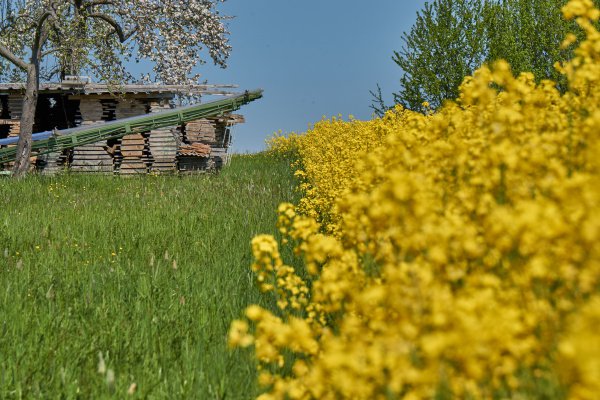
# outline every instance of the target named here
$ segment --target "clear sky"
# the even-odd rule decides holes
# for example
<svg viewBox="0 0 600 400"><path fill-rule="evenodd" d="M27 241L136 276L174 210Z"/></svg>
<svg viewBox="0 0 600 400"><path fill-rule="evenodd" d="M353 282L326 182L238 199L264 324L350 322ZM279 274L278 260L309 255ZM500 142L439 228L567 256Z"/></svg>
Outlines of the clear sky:
<svg viewBox="0 0 600 400"><path fill-rule="evenodd" d="M370 90L374 90L378 82L391 103L391 92L397 90L401 71L391 59L394 50L401 49L401 34L410 29L416 18L416 12L423 7L425 0L399 0L229 0L219 6L224 14L235 16L229 23L230 38L233 48L228 68L223 70L207 63L198 69L209 83L236 83L243 89L264 88L264 98L242 108L241 113L245 115L247 122L234 129L234 150L238 152L254 152L264 148L264 139L276 131L305 132L310 125L324 117L353 115L359 119L370 119L372 114Z"/></svg>

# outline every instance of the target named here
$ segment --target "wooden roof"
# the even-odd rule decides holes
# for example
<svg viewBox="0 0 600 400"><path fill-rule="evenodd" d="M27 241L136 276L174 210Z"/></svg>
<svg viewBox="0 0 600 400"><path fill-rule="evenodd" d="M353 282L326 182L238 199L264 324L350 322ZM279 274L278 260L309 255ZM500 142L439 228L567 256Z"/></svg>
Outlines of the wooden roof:
<svg viewBox="0 0 600 400"><path fill-rule="evenodd" d="M138 84L125 85L119 86L95 83L70 82L67 81L59 83L40 83L40 93L69 93L83 95L126 94L181 94L204 95L225 95L238 94L230 90L239 87L236 85L168 85L152 84L150 85ZM25 83L17 82L19 83L0 83L0 94L23 93L26 87Z"/></svg>

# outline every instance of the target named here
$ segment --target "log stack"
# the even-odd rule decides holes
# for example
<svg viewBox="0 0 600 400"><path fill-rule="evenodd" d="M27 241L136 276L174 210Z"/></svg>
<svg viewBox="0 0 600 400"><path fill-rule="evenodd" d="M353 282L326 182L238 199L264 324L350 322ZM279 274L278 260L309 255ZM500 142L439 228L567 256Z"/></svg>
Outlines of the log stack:
<svg viewBox="0 0 600 400"><path fill-rule="evenodd" d="M167 173L198 171L217 168L226 163L230 138L229 127L235 123L243 122L243 117L234 115L227 115L188 122L182 126L151 130L147 132L139 131L117 139L109 139L50 154L43 154L31 160L41 174L54 174L67 168L74 172L88 172L112 174ZM108 92L93 92L91 85L88 93L66 90L60 92L60 87L48 89L53 91L40 97L34 131L46 131L76 126L88 126L172 109L172 102L176 96L173 91L144 91L136 86L128 85L130 92L123 92L117 97ZM8 85L8 92L0 95L0 137L13 137L19 135L23 101L23 93ZM6 169L13 167L7 162L1 166Z"/></svg>
<svg viewBox="0 0 600 400"><path fill-rule="evenodd" d="M73 157L70 166L72 172L91 172L108 174L114 172L113 159L114 155L107 151L107 143L103 141L95 143L76 147L73 152ZM114 120L117 101L112 99L85 98L80 101L79 110L83 126L92 125L108 121Z"/></svg>
<svg viewBox="0 0 600 400"><path fill-rule="evenodd" d="M176 171L176 154L181 135L181 129L177 128L165 128L151 131L148 140L148 147L151 164L149 170L154 173L172 173ZM171 109L171 105L167 99L152 101L149 103L150 113L156 113Z"/></svg>
<svg viewBox="0 0 600 400"><path fill-rule="evenodd" d="M135 134L116 139L108 139L110 135L96 136L106 138L98 142L50 154L43 154L31 160L42 174L53 174L67 168L74 172L121 173L174 172L211 168L227 159L227 149L230 143L229 125L244 122L241 116L214 113L214 117L187 123L182 126L158 129L146 132L134 130ZM44 83L40 87L34 132L38 132L97 124L171 109L180 94L190 90L198 95L213 94L232 95L231 91L220 89L234 86L193 85L184 87L169 85L124 85L117 87L104 84L94 84L82 81L82 85L75 88L70 82ZM0 138L19 136L25 85L18 83L0 83ZM249 92L244 95L237 93L236 98L249 98ZM11 168L8 158L1 168ZM227 107L237 108L235 102ZM127 122L116 124L126 126ZM147 129L151 129L152 125L147 125Z"/></svg>
<svg viewBox="0 0 600 400"><path fill-rule="evenodd" d="M190 122L185 125L182 137L186 144L182 144L178 152L178 168L180 172L194 172L214 169L214 163L212 157L212 147L217 145L217 133L218 125L214 119L203 119Z"/></svg>
<svg viewBox="0 0 600 400"><path fill-rule="evenodd" d="M126 175L131 174L146 173L151 162L148 150L148 133L126 135L122 138L118 147L118 153L120 157L116 157L115 161L116 167L120 174ZM147 104L139 99L121 99L117 104L115 115L117 120L146 114L148 110Z"/></svg>
<svg viewBox="0 0 600 400"><path fill-rule="evenodd" d="M120 146L121 157L122 155L119 171L122 175L147 173L151 162L149 158L148 143L148 134L131 134L122 138Z"/></svg>
<svg viewBox="0 0 600 400"><path fill-rule="evenodd" d="M208 169L218 169L227 164L229 160L228 149L231 144L231 136L230 127L235 124L244 122L243 116L239 115L232 115L225 117L219 117L211 118L190 122L185 125L185 129L183 137L187 144L204 144L210 146L210 160L205 160L201 159L193 160L189 154L187 155L183 152L178 153L179 170L184 171Z"/></svg>
<svg viewBox="0 0 600 400"><path fill-rule="evenodd" d="M209 144L195 143L188 145L181 145L177 153L179 171L184 172L190 172L203 171L208 169L212 169L212 158L211 160L212 149Z"/></svg>
<svg viewBox="0 0 600 400"><path fill-rule="evenodd" d="M20 122L22 114L23 106L23 97L14 95L9 95L7 100L7 104L10 111L10 129L7 137L18 137L20 134ZM14 163L9 163L4 166L8 170L13 169ZM15 145L10 145L7 147L17 146ZM35 159L31 161L35 162Z"/></svg>
<svg viewBox="0 0 600 400"><path fill-rule="evenodd" d="M215 120L205 119L190 122L185 125L185 138L188 143L192 144L197 143L201 143L206 144L210 146L217 146L217 138L216 134L217 128L217 124Z"/></svg>
<svg viewBox="0 0 600 400"><path fill-rule="evenodd" d="M43 175L54 175L68 168L69 159L72 154L72 150L66 150L59 153L51 153L39 155L37 156L36 165L36 169Z"/></svg>

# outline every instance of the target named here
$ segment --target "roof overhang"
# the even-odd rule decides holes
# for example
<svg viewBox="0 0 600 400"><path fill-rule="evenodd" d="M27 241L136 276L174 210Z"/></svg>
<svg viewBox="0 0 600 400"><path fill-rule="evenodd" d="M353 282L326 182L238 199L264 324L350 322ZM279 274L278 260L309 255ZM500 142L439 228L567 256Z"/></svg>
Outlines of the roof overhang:
<svg viewBox="0 0 600 400"><path fill-rule="evenodd" d="M62 93L76 95L110 95L117 96L127 94L166 95L226 95L239 94L231 90L237 88L237 85L210 85L206 84L202 85L169 85L151 84L145 85L141 84L119 85L121 86L95 83L82 83L76 84L67 81L59 83L40 83L39 92L43 94L58 94ZM26 87L25 83L17 82L19 83L0 83L0 94L24 94Z"/></svg>

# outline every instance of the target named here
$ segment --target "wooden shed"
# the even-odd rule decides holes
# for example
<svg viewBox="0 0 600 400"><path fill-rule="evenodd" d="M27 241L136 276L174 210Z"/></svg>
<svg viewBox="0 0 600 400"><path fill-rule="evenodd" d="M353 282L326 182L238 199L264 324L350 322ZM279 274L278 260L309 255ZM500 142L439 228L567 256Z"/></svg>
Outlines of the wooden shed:
<svg viewBox="0 0 600 400"><path fill-rule="evenodd" d="M228 161L230 147L232 140L231 127L245 121L241 115L225 114L185 123L181 125L128 135L118 139L106 140L32 158L32 167L41 172L51 174L60 171L126 174L204 171L219 168ZM208 95L231 96L234 85L203 85L185 86L163 85L127 85L116 88L101 84L93 84L78 80L41 84L33 133L86 126L159 112L172 109L180 93L192 94L201 98ZM0 139L18 136L24 95L24 85L20 83L0 83Z"/></svg>

